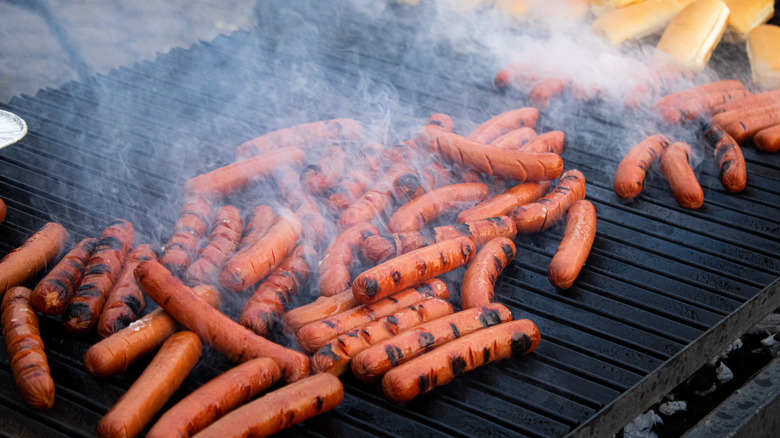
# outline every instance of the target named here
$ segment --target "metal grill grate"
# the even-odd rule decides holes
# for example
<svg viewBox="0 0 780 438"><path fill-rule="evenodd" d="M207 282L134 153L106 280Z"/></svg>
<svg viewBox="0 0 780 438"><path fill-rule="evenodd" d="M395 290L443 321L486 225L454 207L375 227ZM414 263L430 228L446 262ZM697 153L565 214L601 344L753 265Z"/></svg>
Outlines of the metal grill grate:
<svg viewBox="0 0 780 438"><path fill-rule="evenodd" d="M617 159L602 155L604 149L636 139L630 121L615 123L595 109L558 120L542 115L543 130L564 129L570 142L563 156L566 167L583 170L588 181L588 196L600 215L597 238L585 269L571 291L559 292L547 282L546 270L563 230L518 239L518 256L499 281L496 296L519 318L530 318L539 326L544 340L536 352L522 359L503 361L477 370L404 406L386 401L378 384L367 385L345 375L346 400L334 411L311 420L285 434L293 436L563 436L584 425L577 433L595 434L621 426L708 359L779 303L776 284L762 291L780 275L780 158L744 149L749 171L748 188L738 196L723 193L710 157L697 170L705 193L705 206L695 213L678 207L659 178L649 180L641 196L631 204L617 201L610 184ZM360 102L373 93L397 94L398 110L422 119L434 112L447 112L457 120L479 120L517 106L516 98L494 92L488 78L474 78L457 67L464 61L448 47L399 47L398 38L413 39L417 18L401 16L399 25L379 22L366 29L357 16L339 15L339 31L320 28L321 46L304 53L286 51L291 33L304 29L297 14L284 13L254 32L240 32L158 56L156 60L15 99L1 107L19 114L29 125L29 135L15 146L0 150L0 195L10 207L1 229L0 253L9 252L49 218L62 223L76 239L95 235L112 217L125 217L138 229L137 241L163 243L179 209L178 191L186 178L230 161L234 146L267 131L306 121L335 117L361 117L385 111ZM62 337L58 320L42 317L42 331L58 393L53 410L41 414L27 408L16 393L4 349L0 354L0 431L20 436L94 436L96 423L144 368L139 363L125 375L99 382L85 373L81 359L92 340ZM178 399L229 366L215 353L199 364L173 399ZM329 9L312 18L324 22L335 17ZM438 61L424 65L414 62L425 55Z"/></svg>

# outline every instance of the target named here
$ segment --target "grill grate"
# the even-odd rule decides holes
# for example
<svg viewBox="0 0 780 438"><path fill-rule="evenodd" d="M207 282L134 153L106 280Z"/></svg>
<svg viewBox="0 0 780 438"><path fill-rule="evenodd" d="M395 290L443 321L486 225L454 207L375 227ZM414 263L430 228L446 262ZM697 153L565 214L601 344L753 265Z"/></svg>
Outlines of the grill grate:
<svg viewBox="0 0 780 438"><path fill-rule="evenodd" d="M710 157L697 170L705 195L705 206L695 213L678 207L659 178L649 180L637 201L622 204L612 192L611 178L618 161L601 153L636 138L631 122L614 122L597 107L591 113L576 113L558 121L552 113L542 115L543 130L564 129L570 142L563 156L566 167L582 169L588 180L588 196L600 215L597 238L587 264L573 289L559 292L548 283L545 272L562 233L560 226L542 235L517 238L518 255L501 278L495 295L518 318L530 318L539 326L544 341L532 356L485 366L402 407L384 399L379 384L367 385L345 375L346 399L335 411L308 421L283 435L326 436L564 436L584 424L589 432L616 429L705 361L738 334L778 304L777 286L761 291L780 275L780 158L744 149L749 169L748 189L736 196L723 193ZM366 115L401 114L419 121L434 112L446 112L458 120L481 120L517 105L517 100L488 88L490 78L474 77L459 67L464 60L458 52L445 46L415 48L411 43L420 18L397 16L400 25L379 22L366 28L358 16L318 10L323 24L338 16L339 32L322 26L319 45L301 53L289 49L297 31L306 31L298 15L285 10L259 30L237 33L159 55L158 59L15 99L2 106L27 120L30 134L16 145L0 151L0 195L10 208L1 229L0 253L9 252L48 219L60 221L76 239L95 235L113 216L129 219L138 230L137 242L164 242L179 209L178 191L187 178L230 161L234 146L261 133L300 122L335 117L366 119ZM29 410L16 393L4 348L0 353L0 431L19 436L93 436L98 421L143 369L143 362L124 375L100 381L85 374L81 358L92 340L62 336L58 320L41 317L42 331L57 389L55 408L43 414ZM230 366L216 354L208 354L174 397L174 401ZM381 107L382 99L366 102L372 96L397 97L396 107ZM421 66L418 59L438 60Z"/></svg>

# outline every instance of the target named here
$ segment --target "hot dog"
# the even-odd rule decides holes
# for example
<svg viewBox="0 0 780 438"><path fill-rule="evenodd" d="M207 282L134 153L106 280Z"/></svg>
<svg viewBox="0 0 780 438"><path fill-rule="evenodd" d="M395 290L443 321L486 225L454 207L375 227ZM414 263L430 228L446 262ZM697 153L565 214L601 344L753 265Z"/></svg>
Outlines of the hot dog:
<svg viewBox="0 0 780 438"><path fill-rule="evenodd" d="M70 302L75 288L80 281L87 262L94 250L97 242L96 238L85 238L72 248L36 286L31 297L31 301L36 310L48 315L58 315L62 313Z"/></svg>
<svg viewBox="0 0 780 438"><path fill-rule="evenodd" d="M492 118L478 126L475 130L470 133L467 138L476 142L486 144L490 143L499 137L511 131L522 128L529 128L533 129L538 118L538 111L536 108L529 107L512 110L502 113Z"/></svg>
<svg viewBox="0 0 780 438"><path fill-rule="evenodd" d="M412 172L411 168L405 163L398 163L389 168L375 185L370 189L357 201L344 210L339 217L339 225L342 229L346 229L355 225L361 222L370 222L385 211L392 202L392 182L401 174Z"/></svg>
<svg viewBox="0 0 780 438"><path fill-rule="evenodd" d="M780 150L780 124L759 131L754 137L754 143L757 149L766 153L773 153Z"/></svg>
<svg viewBox="0 0 780 438"><path fill-rule="evenodd" d="M453 128L453 123L451 117L445 114L439 113L433 113L428 119L426 123L427 126L437 126L443 130L449 132L451 132Z"/></svg>
<svg viewBox="0 0 780 438"><path fill-rule="evenodd" d="M273 150L247 159L243 161L234 162L206 173L194 177L186 182L183 189L186 196L191 196L211 198L222 198L241 191L252 185L269 177L275 169L284 166L301 167L305 160L305 152L299 148L293 147L286 147Z"/></svg>
<svg viewBox="0 0 780 438"><path fill-rule="evenodd" d="M466 223L421 229L421 231L388 235L371 236L363 242L363 254L368 260L377 261L383 261L435 243L453 239L461 236L470 237L478 249L495 237L508 237L512 240L516 234L516 227L512 219L507 216L498 216Z"/></svg>
<svg viewBox="0 0 780 438"><path fill-rule="evenodd" d="M391 315L406 307L420 302L431 297L435 297L445 299L449 299L449 292L446 286L441 280L433 279L413 287L408 288L370 304L361 305L332 316L325 319L307 324L300 328L297 333L298 344L307 352L313 352L323 347L326 343L340 335L362 326L376 319Z"/></svg>
<svg viewBox="0 0 780 438"><path fill-rule="evenodd" d="M358 200L366 191L368 186L373 180L374 174L369 170L358 169L352 170L347 174L334 186L326 192L326 197L331 209L335 211L342 211Z"/></svg>
<svg viewBox="0 0 780 438"><path fill-rule="evenodd" d="M318 194L334 186L345 172L347 158L346 154L342 148L337 146L330 146L322 155L316 163L305 166L301 173L300 180L302 185L309 193Z"/></svg>
<svg viewBox="0 0 780 438"><path fill-rule="evenodd" d="M443 132L439 130L428 130L427 143L433 151L440 154L449 161L466 166L487 175L494 175L513 179L519 182L552 180L559 177L563 170L563 163L560 155L548 153L537 154L519 151L515 151L492 147L469 140L456 134Z"/></svg>
<svg viewBox="0 0 780 438"><path fill-rule="evenodd" d="M467 237L458 237L415 250L387 261L360 274L353 281L352 292L356 299L362 303L371 303L406 288L466 265L472 259L476 252L474 241Z"/></svg>
<svg viewBox="0 0 780 438"><path fill-rule="evenodd" d="M145 370L118 401L98 423L98 436L108 438L139 436L146 425L165 404L171 395L177 390L199 359L202 351L201 341L195 333L184 331L174 334L166 341Z"/></svg>
<svg viewBox="0 0 780 438"><path fill-rule="evenodd" d="M239 292L253 285L264 278L283 261L294 248L301 233L301 223L297 216L292 214L280 215L265 235L250 246L237 253L225 263L220 273L219 280L220 284L227 289L235 292Z"/></svg>
<svg viewBox="0 0 780 438"><path fill-rule="evenodd" d="M416 147L417 139L413 139L401 144L397 144L384 148L382 152L382 161L392 163L408 163L416 161L418 159L418 155Z"/></svg>
<svg viewBox="0 0 780 438"><path fill-rule="evenodd" d="M49 263L56 258L67 242L67 231L58 223L51 222L46 224L37 232L31 236L19 247L8 253L0 262L0 298L10 288L21 284L40 271Z"/></svg>
<svg viewBox="0 0 780 438"><path fill-rule="evenodd" d="M320 264L320 295L325 296L331 296L351 287L352 282L350 271L352 269L355 256L360 249L365 239L378 234L378 230L374 225L367 223L359 223L340 234L326 250Z"/></svg>
<svg viewBox="0 0 780 438"><path fill-rule="evenodd" d="M537 200L548 193L551 183L548 181L540 182L527 182L516 185L508 189L504 192L459 213L457 217L457 221L463 223L472 222L491 217L495 217L510 214L513 209Z"/></svg>
<svg viewBox="0 0 780 438"><path fill-rule="evenodd" d="M243 224L239 210L232 206L223 206L216 213L211 229L208 244L198 251L199 258L188 267L184 276L185 282L189 284L216 284L220 271L224 264L235 252L240 241Z"/></svg>
<svg viewBox="0 0 780 438"><path fill-rule="evenodd" d="M771 105L780 102L780 90L773 90L759 93L740 99L722 103L716 105L711 108L711 114L717 114L734 110Z"/></svg>
<svg viewBox="0 0 780 438"><path fill-rule="evenodd" d="M565 134L561 131L551 131L546 133L539 135L534 138L529 140L526 144L520 146L518 150L531 153L552 153L560 155L564 150L566 141L565 138Z"/></svg>
<svg viewBox="0 0 780 438"><path fill-rule="evenodd" d="M723 129L736 140L738 144L742 144L745 140L752 139L757 132L775 125L780 124L780 106L776 107L771 107L765 111L763 111L759 114L744 118L737 122L722 125Z"/></svg>
<svg viewBox="0 0 780 438"><path fill-rule="evenodd" d="M661 169L664 176L668 182L672 193L678 204L683 207L693 209L697 209L701 207L704 197L702 189L689 163L689 155L691 151L690 145L681 142L677 142L668 147L661 156Z"/></svg>
<svg viewBox="0 0 780 438"><path fill-rule="evenodd" d="M423 140L419 136L410 140L404 141L402 145L397 145L394 147L406 146L407 149L399 149L397 154L392 158L386 155L386 159L388 158L392 161L398 163L403 162L407 162L418 157L417 150L422 144ZM420 135L424 135L426 129L436 129L452 133L453 125L452 119L448 115L439 113L434 113L429 118L421 131Z"/></svg>
<svg viewBox="0 0 780 438"><path fill-rule="evenodd" d="M465 309L485 306L493 302L495 282L506 266L514 259L516 248L511 238L499 237L487 242L476 255L467 268L461 284L461 307Z"/></svg>
<svg viewBox="0 0 780 438"><path fill-rule="evenodd" d="M350 331L330 341L313 355L311 361L313 371L322 373L326 372L338 376L349 370L351 358L367 348L377 343L390 338L425 322L431 321L453 313L452 305L448 301L436 298L431 298L414 305L409 306L394 314L368 323L359 328Z"/></svg>
<svg viewBox="0 0 780 438"><path fill-rule="evenodd" d="M2 333L8 356L8 361L18 389L23 400L34 409L43 410L51 408L54 403L55 387L49 368L40 334L37 315L30 302L31 290L20 286L16 286L8 289L2 299Z"/></svg>
<svg viewBox="0 0 780 438"><path fill-rule="evenodd" d="M363 128L359 121L349 119L332 119L297 125L279 130L273 131L248 141L237 147L234 153L235 159L241 159L288 147L309 148L344 141L359 141L363 135Z"/></svg>
<svg viewBox="0 0 780 438"><path fill-rule="evenodd" d="M519 88L521 89L525 88L539 79L530 73L529 72L528 64L522 63L515 63L507 66L496 74L494 80L494 84L497 88L502 89L509 87Z"/></svg>
<svg viewBox="0 0 780 438"><path fill-rule="evenodd" d="M245 248L256 241L266 233L273 224L276 218L276 214L271 207L264 205L254 207L244 222L245 226L242 232L241 240L239 241L238 250Z"/></svg>
<svg viewBox="0 0 780 438"><path fill-rule="evenodd" d="M713 116L710 121L710 125L714 125L724 127L734 124L738 124L744 120L753 118L760 115L780 109L780 102L775 102L771 104L753 106L744 108L740 108L720 113Z"/></svg>
<svg viewBox="0 0 780 438"><path fill-rule="evenodd" d="M136 320L143 312L145 308L145 302L144 295L137 286L133 275L133 271L137 264L145 260L157 260L156 254L149 245L139 245L130 252L122 268L121 274L107 296L103 310L98 320L97 329L98 334L104 338L128 326L131 322Z"/></svg>
<svg viewBox="0 0 780 438"><path fill-rule="evenodd" d="M262 397L231 412L199 433L197 438L207 438L212 437L219 438L242 437L263 437L272 435L295 424L332 409L339 405L343 399L343 385L338 378L330 374L325 373L308 377L297 382L283 387L267 394Z"/></svg>
<svg viewBox="0 0 780 438"><path fill-rule="evenodd" d="M80 335L85 334L93 329L99 320L107 297L121 273L123 264L133 240L133 226L124 219L115 219L102 232L95 249L88 262L81 280L70 303L63 314L62 320L65 330L71 334Z"/></svg>
<svg viewBox="0 0 780 438"><path fill-rule="evenodd" d="M311 271L310 263L315 263L317 255L313 248L303 245L297 247L287 259L270 275L264 280L245 304L239 318L239 323L260 335L265 336L274 325L277 318L284 313L284 307L297 292L308 281Z"/></svg>
<svg viewBox="0 0 780 438"><path fill-rule="evenodd" d="M745 160L740 147L733 138L729 135L721 128L717 126L711 126L704 132L704 138L705 142L714 149L715 156L719 158L720 176L721 182L724 188L731 192L739 192L745 189L747 176Z"/></svg>
<svg viewBox="0 0 780 438"><path fill-rule="evenodd" d="M549 104L552 98L560 96L564 93L569 85L569 81L557 78L546 78L536 84L530 89L528 97L531 104L540 109L545 109Z"/></svg>
<svg viewBox="0 0 780 438"><path fill-rule="evenodd" d="M382 379L383 393L392 401L401 403L410 401L417 396L434 388L451 382L456 376L491 362L532 352L539 345L540 335L535 324L529 320L523 319L496 325L456 339L388 371Z"/></svg>
<svg viewBox="0 0 780 438"><path fill-rule="evenodd" d="M430 188L435 188L453 184L455 184L456 180L451 169L444 166L440 163L434 161L423 168L421 172L424 181L428 182L433 181Z"/></svg>
<svg viewBox="0 0 780 438"><path fill-rule="evenodd" d="M285 331L289 333L297 333L301 327L309 323L321 320L358 306L360 304L354 297L350 288L335 295L328 297L321 296L311 303L292 309L285 313L283 320L283 326Z"/></svg>
<svg viewBox="0 0 780 438"><path fill-rule="evenodd" d="M429 192L404 204L391 216L387 223L387 229L394 233L418 231L431 222L449 212L485 200L489 194L489 189L487 185L479 183L462 183L442 187Z"/></svg>
<svg viewBox="0 0 780 438"><path fill-rule="evenodd" d="M147 355L162 345L176 330L178 326L177 322L161 308L157 308L142 318L133 322L129 326L98 342L90 347L85 354L84 359L85 368L90 375L101 378L109 377L123 372L138 359ZM199 285L191 289L210 305L218 309L220 303L220 294L213 286Z"/></svg>
<svg viewBox="0 0 780 438"><path fill-rule="evenodd" d="M684 120L691 120L704 115L710 113L712 108L719 104L732 101L739 100L752 95L752 92L742 89L726 89L724 90L706 92L698 95L679 100L670 104L659 105L659 109L663 118L670 123L678 123Z"/></svg>
<svg viewBox="0 0 780 438"><path fill-rule="evenodd" d="M533 233L546 230L558 222L566 213L571 205L577 200L584 199L586 191L586 182L583 174L577 170L570 170L562 175L557 185L553 191L538 201L516 208L510 213L517 227L518 233L523 234Z"/></svg>
<svg viewBox="0 0 780 438"><path fill-rule="evenodd" d="M230 361L241 362L257 357L270 357L276 360L284 372L285 381L291 382L309 374L309 361L305 355L281 346L256 335L248 329L235 322L200 298L160 264L153 261L144 261L138 265L135 271L136 280L143 291L177 321L200 336L203 340L225 355Z"/></svg>
<svg viewBox="0 0 780 438"><path fill-rule="evenodd" d="M0 197L0 223L2 223L5 218L7 210L7 208L5 203Z"/></svg>
<svg viewBox="0 0 780 438"><path fill-rule="evenodd" d="M191 262L201 241L208 229L212 215L212 210L209 202L201 198L189 198L184 202L174 227L172 235L166 244L160 259L161 263L174 274L182 278Z"/></svg>
<svg viewBox="0 0 780 438"><path fill-rule="evenodd" d="M744 85L739 80L724 80L695 86L679 92L668 94L661 98L656 105L659 108L669 108L682 106L694 99L700 98L710 93L726 93L745 89Z"/></svg>
<svg viewBox="0 0 780 438"><path fill-rule="evenodd" d="M551 284L561 289L567 289L574 283L588 256L595 238L597 218L595 209L591 203L585 200L580 200L573 204L568 213L566 226L563 237L548 269L548 278Z"/></svg>
<svg viewBox="0 0 780 438"><path fill-rule="evenodd" d="M489 145L495 147L511 149L518 149L537 136L537 132L532 129L527 127L512 130L490 142Z"/></svg>
<svg viewBox="0 0 780 438"><path fill-rule="evenodd" d="M633 199L640 194L646 173L653 162L670 145L670 141L664 136L659 134L648 137L633 147L623 158L617 168L613 184L614 191L621 199Z"/></svg>
<svg viewBox="0 0 780 438"><path fill-rule="evenodd" d="M412 172L399 175L393 182L393 190L396 198L403 202L407 202L424 194L429 189L435 187L435 180L432 174L417 172Z"/></svg>
<svg viewBox="0 0 780 438"><path fill-rule="evenodd" d="M317 247L318 248L326 243L328 232L328 223L322 216L319 206L312 195L304 191L295 171L289 167L283 167L275 171L273 175L273 179L279 191L280 198L286 200L288 208L294 212L297 216L301 223L301 233L304 241Z"/></svg>
<svg viewBox="0 0 780 438"><path fill-rule="evenodd" d="M373 174L377 174L380 170L382 166L382 153L384 149L384 144L372 142L367 142L362 144L358 151L358 157L357 162L359 168L367 170Z"/></svg>
<svg viewBox="0 0 780 438"><path fill-rule="evenodd" d="M364 382L371 382L379 378L392 368L408 361L446 343L484 328L512 320L512 314L506 307L498 303L492 303L482 307L469 309L422 324L394 337L378 343L362 351L351 359L351 367L354 375Z"/></svg>
<svg viewBox="0 0 780 438"><path fill-rule="evenodd" d="M163 414L146 435L147 438L163 438L176 437L187 438L197 433L211 424L216 420L249 400L275 383L281 377L281 371L276 362L269 358L257 358L234 367L211 380L191 393Z"/></svg>

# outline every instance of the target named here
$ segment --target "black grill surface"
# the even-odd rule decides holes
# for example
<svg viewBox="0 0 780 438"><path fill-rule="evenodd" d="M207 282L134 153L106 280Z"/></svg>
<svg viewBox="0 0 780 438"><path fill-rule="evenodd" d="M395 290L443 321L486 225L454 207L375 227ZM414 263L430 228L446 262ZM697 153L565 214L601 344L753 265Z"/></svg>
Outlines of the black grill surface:
<svg viewBox="0 0 780 438"><path fill-rule="evenodd" d="M403 406L385 400L379 384L366 385L347 375L342 377L347 392L341 406L284 433L291 436L555 436L612 434L777 305L777 285L767 288L780 273L780 156L758 154L752 146L743 148L748 167L748 186L742 194L727 194L720 185L716 163L708 152L696 170L705 192L705 205L696 212L678 207L661 177L651 175L639 199L621 203L612 192L612 176L622 151L648 134L641 114L615 117L621 112L598 100L579 107L565 100L552 107L580 109L542 113L542 130L562 129L568 136L568 147L563 156L566 168L579 168L588 180L587 197L597 208L599 224L592 252L574 288L562 292L549 285L545 272L563 231L561 226L539 235L517 237L518 256L500 279L495 296L519 318L530 318L539 326L543 341L534 354L485 366ZM6 254L50 219L62 223L75 241L96 234L114 217L125 217L136 227L136 243L164 244L180 207L180 187L187 178L230 162L234 146L270 130L319 119L352 117L370 124L382 119L395 128L380 141L400 141L433 112L449 113L462 133L497 113L525 105L520 97L498 92L491 86L498 60L465 54L447 43L414 44L425 18L395 9L370 22L359 11L311 3L288 8L259 7L260 27L161 54L155 60L15 99L3 107L26 119L30 133L16 145L0 150L0 195L8 205L7 219L0 226L0 253ZM0 353L0 432L12 436L93 436L98 421L149 362L138 363L124 375L98 381L85 373L81 357L94 340L64 336L58 320L41 316L42 332L57 391L54 409L41 413L27 409L16 391L4 348ZM213 351L202 360L173 399L177 400L230 366ZM674 135L695 142L695 126Z"/></svg>

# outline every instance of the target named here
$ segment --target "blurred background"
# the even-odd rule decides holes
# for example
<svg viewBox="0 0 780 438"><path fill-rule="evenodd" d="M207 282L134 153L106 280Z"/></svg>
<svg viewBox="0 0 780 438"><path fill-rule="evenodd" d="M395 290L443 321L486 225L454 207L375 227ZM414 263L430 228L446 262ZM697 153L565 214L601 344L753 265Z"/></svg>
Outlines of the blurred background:
<svg viewBox="0 0 780 438"><path fill-rule="evenodd" d="M199 41L209 41L221 34L228 34L239 29L249 29L255 25L254 0L170 0L166 1L142 0L131 1L109 0L0 0L0 102L9 102L12 96L34 93L41 88L58 87L69 80L81 80L99 73L106 73L113 68L132 65L139 61L152 60L157 52L165 52L175 47L188 47Z"/></svg>

